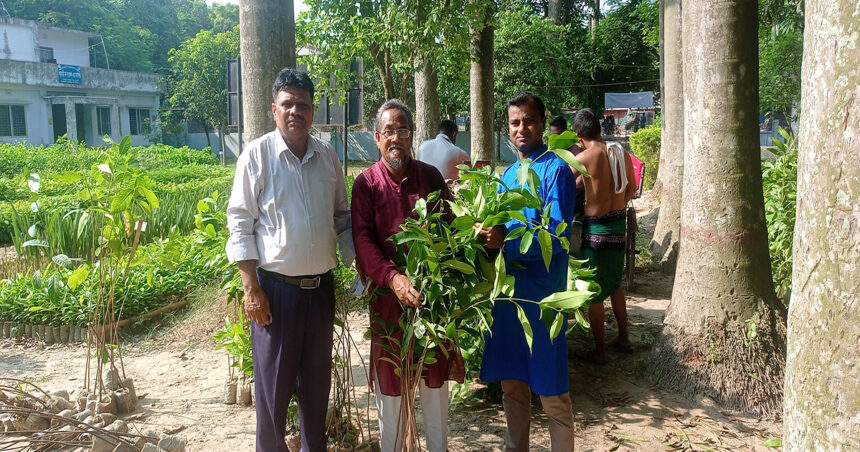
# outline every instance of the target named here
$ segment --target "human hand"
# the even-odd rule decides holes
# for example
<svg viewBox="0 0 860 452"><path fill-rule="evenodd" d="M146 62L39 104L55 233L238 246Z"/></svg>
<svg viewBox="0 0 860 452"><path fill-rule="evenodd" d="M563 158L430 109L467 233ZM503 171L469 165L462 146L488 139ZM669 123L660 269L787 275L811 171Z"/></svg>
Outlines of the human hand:
<svg viewBox="0 0 860 452"><path fill-rule="evenodd" d="M270 304L267 296L260 286L250 288L246 288L243 306L245 317L253 321L262 327L271 324L271 313Z"/></svg>
<svg viewBox="0 0 860 452"><path fill-rule="evenodd" d="M388 286L394 293L397 298L406 306L417 307L421 307L421 301L424 297L417 291L409 280L409 278L402 274L398 273L389 281Z"/></svg>
<svg viewBox="0 0 860 452"><path fill-rule="evenodd" d="M494 227L478 227L476 224L476 228L479 228L479 236L483 237L486 246L491 249L498 249L502 247L504 240L504 234L500 228Z"/></svg>

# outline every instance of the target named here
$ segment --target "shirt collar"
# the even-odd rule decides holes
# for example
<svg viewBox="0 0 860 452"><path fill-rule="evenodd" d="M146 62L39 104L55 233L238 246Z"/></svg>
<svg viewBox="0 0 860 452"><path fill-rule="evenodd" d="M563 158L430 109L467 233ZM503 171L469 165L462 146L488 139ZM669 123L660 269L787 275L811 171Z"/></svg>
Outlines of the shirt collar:
<svg viewBox="0 0 860 452"><path fill-rule="evenodd" d="M451 141L449 137L445 134L444 133L440 133L437 135L437 139L438 138L442 137L441 138L450 143L451 143Z"/></svg>
<svg viewBox="0 0 860 452"><path fill-rule="evenodd" d="M533 159L534 157L539 156L545 152L547 150L548 146L545 144L531 152L527 158Z"/></svg>
<svg viewBox="0 0 860 452"><path fill-rule="evenodd" d="M278 155L285 152L289 152L292 158L297 158L290 150L284 138L281 134L277 127L274 132L276 136L275 139L275 144ZM305 155L300 163L307 161L311 158L317 153L316 147L313 144L312 136L308 135L307 150Z"/></svg>

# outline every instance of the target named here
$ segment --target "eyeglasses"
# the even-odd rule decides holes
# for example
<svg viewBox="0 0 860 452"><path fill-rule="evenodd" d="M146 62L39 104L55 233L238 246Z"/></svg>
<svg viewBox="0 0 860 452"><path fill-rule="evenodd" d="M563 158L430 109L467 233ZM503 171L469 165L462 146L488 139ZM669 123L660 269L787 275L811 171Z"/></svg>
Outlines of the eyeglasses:
<svg viewBox="0 0 860 452"><path fill-rule="evenodd" d="M397 138L404 139L411 137L413 132L411 130L403 128L395 130L386 130L379 133L387 139L391 139L395 134Z"/></svg>

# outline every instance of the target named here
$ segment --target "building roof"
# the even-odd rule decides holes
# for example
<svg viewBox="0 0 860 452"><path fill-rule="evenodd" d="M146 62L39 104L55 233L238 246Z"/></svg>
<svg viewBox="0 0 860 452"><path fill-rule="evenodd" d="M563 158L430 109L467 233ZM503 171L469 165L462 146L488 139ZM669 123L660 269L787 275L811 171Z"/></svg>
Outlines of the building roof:
<svg viewBox="0 0 860 452"><path fill-rule="evenodd" d="M84 31L58 27L42 22L32 20L9 17L0 17L0 24L15 25L31 27L35 26L36 27L43 30L57 31L62 32L79 34L91 37L101 37L100 34Z"/></svg>

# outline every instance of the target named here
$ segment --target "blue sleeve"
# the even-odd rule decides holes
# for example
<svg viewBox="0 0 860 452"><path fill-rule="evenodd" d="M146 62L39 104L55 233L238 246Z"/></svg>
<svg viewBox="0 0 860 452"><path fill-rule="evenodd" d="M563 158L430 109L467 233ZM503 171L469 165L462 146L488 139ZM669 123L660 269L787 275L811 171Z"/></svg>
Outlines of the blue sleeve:
<svg viewBox="0 0 860 452"><path fill-rule="evenodd" d="M552 202L550 213L549 230L553 233L563 220L568 226L561 235L570 240L570 225L572 221L576 191L575 178L572 172L565 164L557 167L546 174L541 183L541 193L545 207L547 203ZM537 235L538 227L533 226L529 232L534 235L531 246L525 254L520 253L521 238L505 242L505 249L508 259L526 261L542 261L543 259ZM534 209L525 209L523 213L529 221L539 224L541 213ZM565 252L558 238L553 236L552 240L553 254ZM518 220L513 220L505 225L509 231L523 225Z"/></svg>

